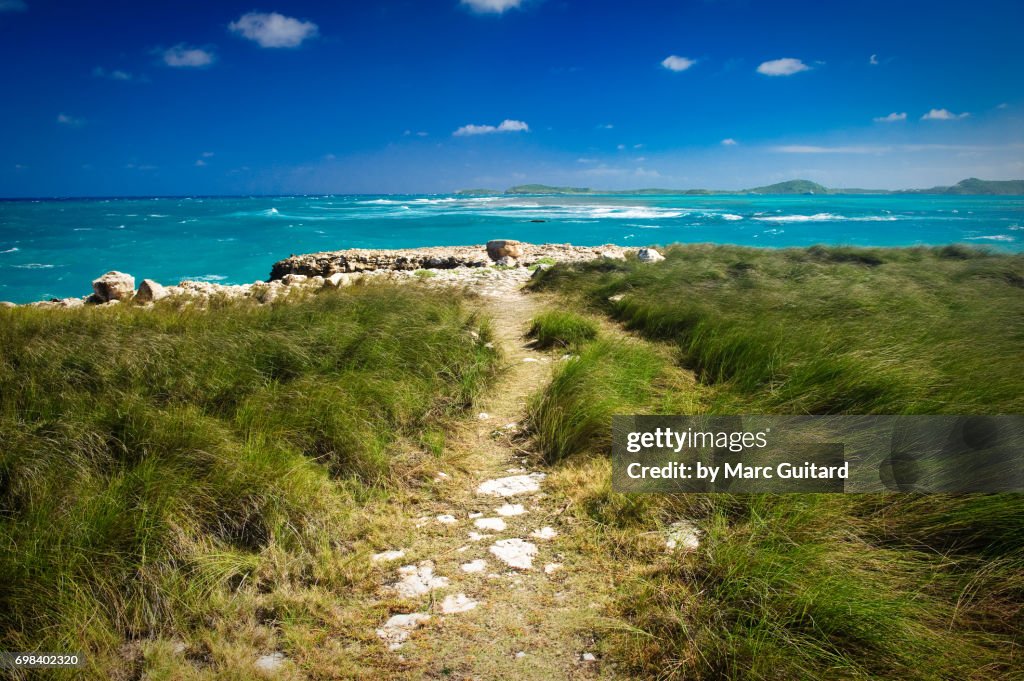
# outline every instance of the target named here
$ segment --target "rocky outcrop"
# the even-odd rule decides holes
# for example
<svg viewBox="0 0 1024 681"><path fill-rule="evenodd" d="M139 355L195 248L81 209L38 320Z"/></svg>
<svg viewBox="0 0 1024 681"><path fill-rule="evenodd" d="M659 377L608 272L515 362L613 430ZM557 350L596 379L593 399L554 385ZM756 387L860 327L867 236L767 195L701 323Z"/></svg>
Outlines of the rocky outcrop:
<svg viewBox="0 0 1024 681"><path fill-rule="evenodd" d="M651 263L663 261L666 258L659 252L652 248L640 248L637 254L637 257L640 262Z"/></svg>
<svg viewBox="0 0 1024 681"><path fill-rule="evenodd" d="M164 286L151 279L144 279L139 286L138 290L135 297L135 301L139 303L149 303L164 299L170 294Z"/></svg>
<svg viewBox="0 0 1024 681"><path fill-rule="evenodd" d="M121 301L132 298L135 292L135 279L131 275L116 271L110 271L93 281L92 286L94 292L93 296L96 302L103 303L113 300Z"/></svg>
<svg viewBox="0 0 1024 681"><path fill-rule="evenodd" d="M378 271L451 270L462 268L487 268L497 261L506 266L519 267L531 267L540 263L588 261L603 258L624 259L626 254L637 250L613 245L591 247L566 244L532 244L507 240L495 240L486 245L418 248L397 250L355 249L299 255L293 255L274 264L270 276L270 280L280 280L290 274L329 277L334 274ZM503 244L501 254L492 259L499 251L490 248L491 244Z"/></svg>
<svg viewBox="0 0 1024 681"><path fill-rule="evenodd" d="M492 240L487 242L486 246L487 254L492 260L499 261L504 258L518 259L523 256L523 251L521 242L513 240Z"/></svg>

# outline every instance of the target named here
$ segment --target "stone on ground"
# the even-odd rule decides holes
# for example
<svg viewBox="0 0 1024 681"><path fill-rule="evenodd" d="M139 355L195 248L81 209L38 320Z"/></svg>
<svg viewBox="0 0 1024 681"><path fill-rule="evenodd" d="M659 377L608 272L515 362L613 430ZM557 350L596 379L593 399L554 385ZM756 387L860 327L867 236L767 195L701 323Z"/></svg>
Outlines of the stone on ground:
<svg viewBox="0 0 1024 681"><path fill-rule="evenodd" d="M533 531L530 536L542 540L549 540L557 536L557 532L550 526L546 526L538 530Z"/></svg>
<svg viewBox="0 0 1024 681"><path fill-rule="evenodd" d="M487 561L483 559L477 559L472 561L465 563L460 566L463 571L467 573L480 573L487 569Z"/></svg>
<svg viewBox="0 0 1024 681"><path fill-rule="evenodd" d="M387 562L399 559L405 555L405 550L389 550L375 554L371 558L371 562Z"/></svg>
<svg viewBox="0 0 1024 681"><path fill-rule="evenodd" d="M448 578L433 575L434 565L432 561L424 561L415 566L411 565L403 566L398 569L400 580L390 586L402 597L416 597L427 593L433 590L447 587L449 583Z"/></svg>
<svg viewBox="0 0 1024 681"><path fill-rule="evenodd" d="M692 522L685 520L680 520L670 525L666 534L666 547L671 551L678 549L685 551L691 551L696 550L699 546L700 531Z"/></svg>
<svg viewBox="0 0 1024 681"><path fill-rule="evenodd" d="M507 497L521 494L537 492L540 487L539 482L544 479L545 475L541 473L532 473L528 475L519 475L506 477L485 481L478 486L477 493L484 495L491 495Z"/></svg>
<svg viewBox="0 0 1024 681"><path fill-rule="evenodd" d="M422 613L395 614L381 627L376 630L377 635L386 644L390 650L397 650L409 637L412 631L421 626L430 619L428 615Z"/></svg>
<svg viewBox="0 0 1024 681"><path fill-rule="evenodd" d="M509 566L517 569L526 570L532 569L532 561L538 550L535 545L519 538L512 538L497 541L489 548L490 552Z"/></svg>
<svg viewBox="0 0 1024 681"><path fill-rule="evenodd" d="M282 667L285 659L283 654L279 652L276 652L269 655L264 655L257 658L254 664L257 669L263 672L272 672L276 671Z"/></svg>
<svg viewBox="0 0 1024 681"><path fill-rule="evenodd" d="M499 532L506 530L506 522L501 518L479 518L474 521L476 527L483 530L489 530Z"/></svg>
<svg viewBox="0 0 1024 681"><path fill-rule="evenodd" d="M441 604L441 611L445 614L452 614L465 612L477 608L478 602L472 600L462 593L452 595L448 595Z"/></svg>
<svg viewBox="0 0 1024 681"><path fill-rule="evenodd" d="M495 512L500 516L508 517L521 515L527 512L522 504L509 504L507 503L496 509Z"/></svg>
<svg viewBox="0 0 1024 681"><path fill-rule="evenodd" d="M96 300L102 303L114 300L122 301L131 298L135 292L135 279L131 275L116 271L110 271L93 281L92 286Z"/></svg>

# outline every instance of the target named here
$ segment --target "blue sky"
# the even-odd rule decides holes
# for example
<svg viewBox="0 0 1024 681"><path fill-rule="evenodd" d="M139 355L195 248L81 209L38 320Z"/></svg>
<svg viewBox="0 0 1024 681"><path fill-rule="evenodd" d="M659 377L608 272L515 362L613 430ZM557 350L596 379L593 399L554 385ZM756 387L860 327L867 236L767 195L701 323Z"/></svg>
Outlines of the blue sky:
<svg viewBox="0 0 1024 681"><path fill-rule="evenodd" d="M45 0L0 0L0 196L436 192L537 182L597 187L748 187L799 176L832 186L915 187L948 184L968 176L999 179L1024 178L1024 4L1018 0L805 2L742 0L609 1L595 0L383 0L367 2L193 2L53 2Z"/></svg>

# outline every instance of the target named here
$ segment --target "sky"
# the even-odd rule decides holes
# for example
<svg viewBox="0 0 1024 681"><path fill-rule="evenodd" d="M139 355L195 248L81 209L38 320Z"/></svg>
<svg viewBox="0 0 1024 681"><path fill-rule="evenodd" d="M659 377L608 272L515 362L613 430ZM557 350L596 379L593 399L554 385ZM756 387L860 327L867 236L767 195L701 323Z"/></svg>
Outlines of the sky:
<svg viewBox="0 0 1024 681"><path fill-rule="evenodd" d="M530 182L615 189L645 187L738 189L801 177L835 187L904 188L951 184L968 177L1024 179L1024 4L1018 0L859 0L855 2L728 0L399 0L343 1L217 0L164 2L0 0L0 197L345 193L438 193L473 187L500 188Z"/></svg>

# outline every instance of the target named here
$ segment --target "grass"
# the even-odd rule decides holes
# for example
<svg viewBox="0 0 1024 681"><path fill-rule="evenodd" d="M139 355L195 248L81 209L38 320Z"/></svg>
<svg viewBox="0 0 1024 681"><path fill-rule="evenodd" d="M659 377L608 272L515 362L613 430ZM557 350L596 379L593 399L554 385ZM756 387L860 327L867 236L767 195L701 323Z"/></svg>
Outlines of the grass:
<svg viewBox="0 0 1024 681"><path fill-rule="evenodd" d="M622 581L617 613L621 625L606 645L638 677L690 679L959 679L1024 676L1024 510L1017 495L747 495L625 496L609 490L606 467L594 467L592 456L607 452L610 413L1020 413L1024 404L1024 257L992 254L959 247L936 249L810 248L778 251L706 246L675 246L660 265L606 262L555 267L534 281L534 288L559 292L567 308L603 312L649 340L648 352L674 347L678 364L693 371L699 385L689 387L693 407L680 409L679 384L650 382L651 366L637 360L632 341L601 339L578 350L591 366L566 364L531 404L536 439L546 459L591 472L573 479L577 513L596 527L630 576ZM672 555L642 539L681 517L695 522L703 533L699 550Z"/></svg>
<svg viewBox="0 0 1024 681"><path fill-rule="evenodd" d="M231 648L241 626L250 626L250 646L289 646L262 623L277 620L285 633L298 621L323 630L333 606L359 575L350 562L355 545L370 532L363 509L417 476L418 460L442 449L444 424L467 408L493 375L498 357L487 346L490 330L458 297L409 287L361 286L264 307L244 301L219 301L207 312L165 301L152 309L0 310L0 634L0 649L84 652L97 678L142 665L139 642L190 640L189 654L213 673L239 651ZM274 593L295 600L289 605L247 607ZM301 601L313 588L326 595L319 601ZM160 658L161 643L145 654ZM288 651L291 658L302 662L302 651Z"/></svg>
<svg viewBox="0 0 1024 681"><path fill-rule="evenodd" d="M535 346L539 349L549 349L553 347L571 348L596 338L598 333L598 326L593 320L572 312L557 310L548 310L536 316L532 321L528 336L534 339Z"/></svg>

